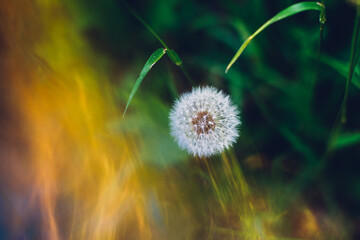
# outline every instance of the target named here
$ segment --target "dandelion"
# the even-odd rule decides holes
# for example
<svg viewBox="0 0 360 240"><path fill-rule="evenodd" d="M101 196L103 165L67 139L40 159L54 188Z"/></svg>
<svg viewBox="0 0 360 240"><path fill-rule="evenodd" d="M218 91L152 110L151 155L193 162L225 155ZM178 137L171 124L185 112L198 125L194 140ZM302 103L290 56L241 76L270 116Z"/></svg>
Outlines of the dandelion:
<svg viewBox="0 0 360 240"><path fill-rule="evenodd" d="M170 123L171 133L181 148L186 150L195 156L209 156L220 153L226 149L232 146L238 136L238 128L240 121L238 116L239 112L236 107L232 103L229 97L220 91L213 87L193 88L192 92L184 93L175 103L173 108L170 113Z"/></svg>

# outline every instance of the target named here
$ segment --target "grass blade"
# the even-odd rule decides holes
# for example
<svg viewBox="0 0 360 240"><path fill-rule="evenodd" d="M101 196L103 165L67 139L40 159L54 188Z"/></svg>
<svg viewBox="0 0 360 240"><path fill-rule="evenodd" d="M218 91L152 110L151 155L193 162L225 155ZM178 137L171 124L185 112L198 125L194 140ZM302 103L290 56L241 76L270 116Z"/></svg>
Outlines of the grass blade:
<svg viewBox="0 0 360 240"><path fill-rule="evenodd" d="M346 134L338 136L336 140L335 139L334 147L338 149L349 146L355 145L360 143L360 133L353 133L351 134Z"/></svg>
<svg viewBox="0 0 360 240"><path fill-rule="evenodd" d="M178 55L175 51L168 49L167 52L167 54L173 63L178 66L182 65L182 62Z"/></svg>
<svg viewBox="0 0 360 240"><path fill-rule="evenodd" d="M237 52L228 65L226 69L225 73L227 73L231 66L234 64L246 47L250 42L253 38L270 25L285 18L289 17L301 12L306 11L313 10L320 11L320 22L323 23L325 22L325 8L323 4L318 2L302 2L300 3L294 4L275 15L274 17L269 20L264 24L254 33L249 37L246 40L241 46Z"/></svg>
<svg viewBox="0 0 360 240"><path fill-rule="evenodd" d="M161 59L162 56L166 53L166 49L160 48L161 49L157 49L149 58L145 64L142 70L139 75L138 79L137 79L128 99L127 103L123 116L124 117L130 103L133 97L144 78L156 62Z"/></svg>

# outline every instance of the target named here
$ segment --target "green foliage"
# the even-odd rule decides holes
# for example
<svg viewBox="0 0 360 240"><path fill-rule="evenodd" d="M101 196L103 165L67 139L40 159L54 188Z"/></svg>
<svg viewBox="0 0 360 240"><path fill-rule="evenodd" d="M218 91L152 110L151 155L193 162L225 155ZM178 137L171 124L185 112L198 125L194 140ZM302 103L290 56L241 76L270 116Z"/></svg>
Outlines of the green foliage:
<svg viewBox="0 0 360 240"><path fill-rule="evenodd" d="M319 61L320 61L327 65L331 67L335 70L346 79L348 76L349 67L349 63L342 62L330 56L324 54L319 57ZM360 89L360 71L358 67L357 67L354 69L355 77L351 82L355 86Z"/></svg>
<svg viewBox="0 0 360 240"><path fill-rule="evenodd" d="M133 7L107 11L114 11L124 19L118 28L125 33L112 40L111 30L94 28L84 32L108 33L106 41L101 42L99 37L89 38L94 46L110 46L110 50L99 47L103 54L115 59L114 67L109 67L110 76L118 82L118 106L132 104L132 110L125 119L116 119L110 124L112 131L135 135L135 141L139 146L139 155L146 164L171 169L175 166L176 172L188 179L193 166L186 168L185 164L192 164L194 159L181 152L169 135L167 115L176 95L199 85L212 85L228 93L241 110L241 135L234 149L237 160L244 169L244 173L256 189L262 185L261 196L265 190L273 201L272 207L281 212L289 210L297 200L303 198L306 203L322 203L332 219L336 219L340 208L345 214L360 211L356 204L347 204L358 199L354 190L358 185L352 184L360 181L356 164L360 155L359 144L360 115L358 108L360 101L360 69L357 61L360 55L359 39L351 41L352 36L357 36L354 25L355 7L341 0L325 1L327 20L325 25L325 7L317 2L299 2L277 0L269 2L264 0L244 1L206 1L174 0L167 2L157 0L150 3L131 3ZM163 47L144 66L133 88L133 81L139 71L135 66L148 56L150 50L158 48L160 43ZM348 82L347 123L341 123L339 114L346 87L345 78ZM199 170L200 179L183 183L185 189L196 181L201 186L209 184L208 172ZM224 192L222 199L231 199L235 193L227 190L225 174L218 185L219 192ZM225 75L226 59L238 49L238 43L245 41L228 66L227 71L236 60L239 64ZM145 76L165 52L171 61L164 61L161 66L153 69L148 81L142 81ZM325 27L321 38L316 14L297 14L312 10L320 12L320 27ZM256 168L247 166L255 155L262 163ZM99 22L110 22L115 16L99 15ZM230 232L237 232L229 226L221 226L224 236ZM206 209L207 194L199 204ZM277 236L293 236L288 231ZM214 157L214 164L223 161L218 157ZM107 45L108 41L127 43ZM215 172L222 171L221 167L214 165ZM158 9L163 9L174 14L164 14ZM252 30L262 25L252 36ZM190 206L196 205L190 196L188 201L193 201ZM197 218L204 217L202 211ZM92 7L96 0L90 0ZM251 41L256 35L258 40ZM239 58L242 53L247 57ZM199 212L194 206L193 212ZM136 92L138 97L132 98Z"/></svg>

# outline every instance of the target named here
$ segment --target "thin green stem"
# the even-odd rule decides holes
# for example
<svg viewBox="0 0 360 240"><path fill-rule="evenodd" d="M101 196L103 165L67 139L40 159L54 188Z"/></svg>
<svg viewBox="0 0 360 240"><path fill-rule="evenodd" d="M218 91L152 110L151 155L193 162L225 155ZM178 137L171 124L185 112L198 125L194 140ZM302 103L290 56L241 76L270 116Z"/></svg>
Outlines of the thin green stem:
<svg viewBox="0 0 360 240"><path fill-rule="evenodd" d="M346 123L346 105L348 96L349 88L355 67L358 56L356 53L358 39L359 31L360 11L360 7L357 6L356 14L353 33L352 38L350 58L349 70L343 98L342 102L340 106L339 111L335 120L334 125L331 130L329 137L328 143L323 157L322 158L324 161L328 157L333 149L334 142L338 135L341 129L342 124Z"/></svg>
<svg viewBox="0 0 360 240"><path fill-rule="evenodd" d="M317 52L316 63L316 71L318 74L318 69L320 56L321 50L322 49L323 35L324 23L320 22L319 35L319 39Z"/></svg>
<svg viewBox="0 0 360 240"><path fill-rule="evenodd" d="M323 8L320 13L319 20L320 24L319 33L319 40L317 54L316 67L316 71L318 71L318 66L320 55L321 50L322 46L323 38L323 31L326 20L326 15L324 1L321 1L321 6L322 4Z"/></svg>
<svg viewBox="0 0 360 240"><path fill-rule="evenodd" d="M160 37L145 21L138 13L125 1L121 1L124 5L134 17L146 27L149 32L153 34L153 35L163 46L166 50L170 50L166 52L170 58L181 70L185 77L190 83L191 85L195 85L195 83L190 77L183 67L181 62L179 63L175 62L174 59L177 59L177 55L176 57L175 55L166 44Z"/></svg>
<svg viewBox="0 0 360 240"><path fill-rule="evenodd" d="M326 21L325 10L324 10L320 13L319 22L320 20L319 35L319 39L317 53L315 67L315 74L314 79L309 83L311 84L309 90L310 88L310 98L312 98L315 84L317 78L318 80L319 76L319 69L320 55L322 47L323 39L323 33L325 22ZM324 7L323 9L325 9L324 2L323 0L321 3Z"/></svg>
<svg viewBox="0 0 360 240"><path fill-rule="evenodd" d="M317 60L319 63L319 58L322 46L323 38L323 32L324 24L322 23L320 23L319 39L318 47L317 56Z"/></svg>
<svg viewBox="0 0 360 240"><path fill-rule="evenodd" d="M192 86L196 85L195 84L194 80L192 79L182 65L179 66L179 67L187 80L189 81Z"/></svg>
<svg viewBox="0 0 360 240"><path fill-rule="evenodd" d="M350 83L352 78L356 63L356 54L357 46L359 31L360 10L360 9L359 5L358 7L357 5L356 15L353 33L351 47L351 51L349 69L348 76L345 88L344 97L341 106L341 123L345 123L346 121L346 107L348 96Z"/></svg>
<svg viewBox="0 0 360 240"><path fill-rule="evenodd" d="M164 48L169 49L169 48L165 43L151 27L141 18L133 8L124 1L121 2L124 4L124 5L134 17L144 25L154 36L164 47Z"/></svg>

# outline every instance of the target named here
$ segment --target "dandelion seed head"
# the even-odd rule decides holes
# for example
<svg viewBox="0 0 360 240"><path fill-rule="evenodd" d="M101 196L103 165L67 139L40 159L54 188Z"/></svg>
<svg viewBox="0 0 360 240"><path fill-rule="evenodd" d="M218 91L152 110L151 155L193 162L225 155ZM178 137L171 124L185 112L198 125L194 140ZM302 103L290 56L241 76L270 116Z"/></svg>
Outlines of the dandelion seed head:
<svg viewBox="0 0 360 240"><path fill-rule="evenodd" d="M220 91L213 87L199 87L193 89L191 92L185 93L176 101L170 113L170 123L171 133L181 148L196 156L205 157L220 153L231 146L236 140L239 135L238 126L240 125L239 112L234 104L233 105L229 97Z"/></svg>

